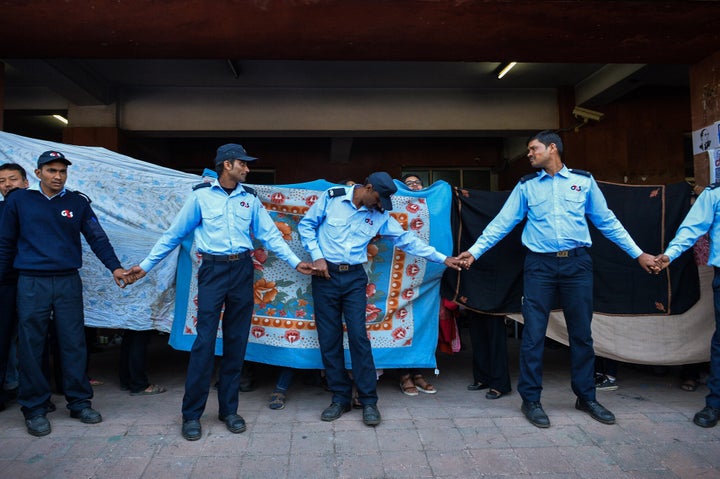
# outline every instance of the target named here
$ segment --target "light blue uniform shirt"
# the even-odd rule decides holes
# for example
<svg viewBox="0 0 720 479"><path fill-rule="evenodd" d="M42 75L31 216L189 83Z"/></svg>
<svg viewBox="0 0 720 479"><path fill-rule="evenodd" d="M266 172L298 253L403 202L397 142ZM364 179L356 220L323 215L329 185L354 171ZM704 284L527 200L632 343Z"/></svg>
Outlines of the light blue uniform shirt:
<svg viewBox="0 0 720 479"><path fill-rule="evenodd" d="M148 272L182 242L183 238L193 230L197 249L201 252L216 255L225 255L242 253L254 249L251 238L251 232L269 248L294 268L299 264L300 260L289 247L259 199L254 195L247 192L240 183L229 196L221 187L218 180L214 180L210 187L202 187L194 190L175 218L166 232L160 237L147 256L139 265L144 271Z"/></svg>
<svg viewBox="0 0 720 479"><path fill-rule="evenodd" d="M720 268L720 245L716 239L720 237L720 187L707 187L698 197L678 229L675 236L666 249L665 253L673 261L686 250L695 244L698 238L710 231L710 250L708 264Z"/></svg>
<svg viewBox="0 0 720 479"><path fill-rule="evenodd" d="M405 230L387 211L382 213L374 209L367 209L364 205L357 209L352 200L355 186L344 187L346 194L334 197L329 196L328 191L324 192L308 211L298 224L298 231L303 245L310 254L313 261L322 258L332 263L356 265L367 262L367 245L377 235L389 237L397 247L408 253L442 264L447 257L421 240L414 234Z"/></svg>
<svg viewBox="0 0 720 479"><path fill-rule="evenodd" d="M522 234L522 243L531 251L538 253L550 253L582 247L588 247L592 245L586 217L590 219L600 232L633 258L640 256L642 252L607 205L606 200L592 176L572 171L563 165L562 169L552 177L542 169L536 177L520 182L514 189L499 213L488 225L472 247L468 250L476 259L497 243L527 216L527 222Z"/></svg>

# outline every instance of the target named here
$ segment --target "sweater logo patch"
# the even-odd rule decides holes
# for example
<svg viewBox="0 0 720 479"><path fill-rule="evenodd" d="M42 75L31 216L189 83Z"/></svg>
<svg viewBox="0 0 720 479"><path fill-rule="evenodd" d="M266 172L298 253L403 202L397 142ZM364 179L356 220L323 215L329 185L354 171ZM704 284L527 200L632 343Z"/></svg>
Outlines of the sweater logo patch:
<svg viewBox="0 0 720 479"><path fill-rule="evenodd" d="M65 217L69 218L73 218L74 215L72 211L68 210L63 210L61 213L62 216Z"/></svg>

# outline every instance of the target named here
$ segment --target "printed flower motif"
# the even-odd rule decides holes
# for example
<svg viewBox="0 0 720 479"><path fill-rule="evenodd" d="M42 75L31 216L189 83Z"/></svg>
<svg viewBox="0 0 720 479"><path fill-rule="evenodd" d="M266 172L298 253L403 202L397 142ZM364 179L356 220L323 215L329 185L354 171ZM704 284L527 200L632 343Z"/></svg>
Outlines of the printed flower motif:
<svg viewBox="0 0 720 479"><path fill-rule="evenodd" d="M379 252L379 248L372 242L368 244L367 249L367 255L368 261L372 260Z"/></svg>
<svg viewBox="0 0 720 479"><path fill-rule="evenodd" d="M298 299L298 305L301 307L303 307L307 305L308 303L309 302L303 299Z"/></svg>
<svg viewBox="0 0 720 479"><path fill-rule="evenodd" d="M411 213L417 213L420 209L419 205L415 203L408 203L406 207L407 211Z"/></svg>
<svg viewBox="0 0 720 479"><path fill-rule="evenodd" d="M260 338L264 336L265 336L266 332L265 333L265 328L261 326L253 326L251 329L251 335L256 338Z"/></svg>
<svg viewBox="0 0 720 479"><path fill-rule="evenodd" d="M260 305L261 309L273 301L278 293L275 282L264 280L266 279L260 279L253 284L254 294L254 303Z"/></svg>
<svg viewBox="0 0 720 479"><path fill-rule="evenodd" d="M411 222L409 227L413 230L418 231L422 229L424 225L424 221L420 218L414 218Z"/></svg>
<svg viewBox="0 0 720 479"><path fill-rule="evenodd" d="M282 204L284 203L286 198L284 194L279 192L274 192L276 193L272 193L270 197L270 201L274 204Z"/></svg>
<svg viewBox="0 0 720 479"><path fill-rule="evenodd" d="M368 283L366 287L366 298L370 298L371 297L376 293L376 285L373 283Z"/></svg>
<svg viewBox="0 0 720 479"><path fill-rule="evenodd" d="M285 331L285 339L291 344L295 342L299 339L300 339L300 335L299 331L290 329L292 330Z"/></svg>
<svg viewBox="0 0 720 479"><path fill-rule="evenodd" d="M305 318L306 316L306 311L301 309L300 310L296 310L295 315L298 318Z"/></svg>
<svg viewBox="0 0 720 479"><path fill-rule="evenodd" d="M281 222L275 222L275 224L281 233L283 237L286 241L288 241L292 239L292 229L287 223Z"/></svg>
<svg viewBox="0 0 720 479"><path fill-rule="evenodd" d="M305 198L305 203L307 206L311 206L318 200L318 196L314 194L312 194Z"/></svg>
<svg viewBox="0 0 720 479"><path fill-rule="evenodd" d="M375 321L378 317L379 312L383 311L379 308L378 308L373 304L367 304L366 307L366 322L371 322Z"/></svg>
<svg viewBox="0 0 720 479"><path fill-rule="evenodd" d="M407 334L407 330L403 327L399 327L392 331L392 337L396 340L400 340L405 338Z"/></svg>
<svg viewBox="0 0 720 479"><path fill-rule="evenodd" d="M266 261L268 257L267 252L263 248L259 248L254 250L251 254L254 269L262 271L264 269L263 265Z"/></svg>

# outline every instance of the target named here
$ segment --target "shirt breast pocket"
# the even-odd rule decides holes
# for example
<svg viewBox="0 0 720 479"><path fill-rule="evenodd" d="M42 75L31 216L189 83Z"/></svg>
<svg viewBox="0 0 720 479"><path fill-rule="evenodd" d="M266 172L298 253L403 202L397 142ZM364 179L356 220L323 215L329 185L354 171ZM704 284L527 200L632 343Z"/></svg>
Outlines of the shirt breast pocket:
<svg viewBox="0 0 720 479"><path fill-rule="evenodd" d="M528 200L528 204L529 214L534 217L539 218L543 217L551 213L552 205L552 201L546 198L539 198L537 199Z"/></svg>
<svg viewBox="0 0 720 479"><path fill-rule="evenodd" d="M224 212L222 208L202 208L202 222L203 226L208 233L223 232L225 225Z"/></svg>
<svg viewBox="0 0 720 479"><path fill-rule="evenodd" d="M327 226L327 232L329 236L336 239L344 237L346 234L347 226L347 222L345 218L331 218L327 217L325 222Z"/></svg>
<svg viewBox="0 0 720 479"><path fill-rule="evenodd" d="M584 192L573 192L571 193L567 193L563 198L563 203L567 212L571 214L583 216L585 215L585 208L586 198Z"/></svg>

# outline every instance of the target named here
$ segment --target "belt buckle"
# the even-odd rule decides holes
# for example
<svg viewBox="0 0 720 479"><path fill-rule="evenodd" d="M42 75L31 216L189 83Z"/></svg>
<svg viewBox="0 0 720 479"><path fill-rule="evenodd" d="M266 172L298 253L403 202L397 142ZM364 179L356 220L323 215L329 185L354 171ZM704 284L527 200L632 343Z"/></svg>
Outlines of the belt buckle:
<svg viewBox="0 0 720 479"><path fill-rule="evenodd" d="M240 254L229 254L231 255L227 255L227 260L230 261L236 261L240 259Z"/></svg>
<svg viewBox="0 0 720 479"><path fill-rule="evenodd" d="M349 265L345 264L340 264L342 265L338 265L338 271L343 272L349 271Z"/></svg>
<svg viewBox="0 0 720 479"><path fill-rule="evenodd" d="M565 251L560 251L556 253L556 256L559 257L568 257L569 255L569 251L567 250L563 250Z"/></svg>

